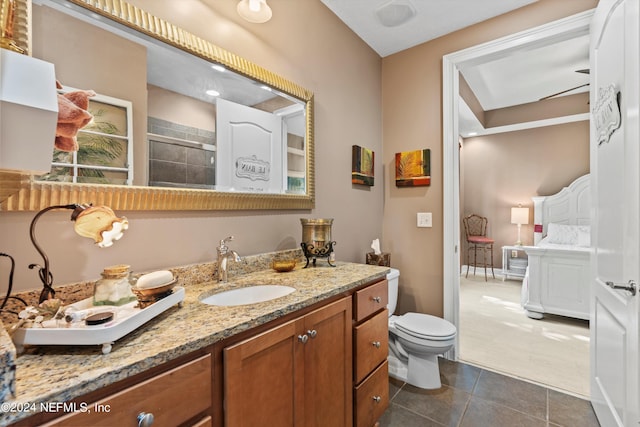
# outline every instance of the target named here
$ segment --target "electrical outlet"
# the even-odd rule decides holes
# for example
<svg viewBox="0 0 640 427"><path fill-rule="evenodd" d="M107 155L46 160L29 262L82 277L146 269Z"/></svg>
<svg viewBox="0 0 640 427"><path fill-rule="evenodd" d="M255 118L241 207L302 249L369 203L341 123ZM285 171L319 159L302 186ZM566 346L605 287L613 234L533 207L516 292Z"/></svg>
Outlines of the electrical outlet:
<svg viewBox="0 0 640 427"><path fill-rule="evenodd" d="M418 213L417 214L417 227L432 227L432 214L431 212L425 213L420 212Z"/></svg>
<svg viewBox="0 0 640 427"><path fill-rule="evenodd" d="M511 257L513 258L517 258L518 256L518 251L516 250L512 250L511 253Z"/></svg>

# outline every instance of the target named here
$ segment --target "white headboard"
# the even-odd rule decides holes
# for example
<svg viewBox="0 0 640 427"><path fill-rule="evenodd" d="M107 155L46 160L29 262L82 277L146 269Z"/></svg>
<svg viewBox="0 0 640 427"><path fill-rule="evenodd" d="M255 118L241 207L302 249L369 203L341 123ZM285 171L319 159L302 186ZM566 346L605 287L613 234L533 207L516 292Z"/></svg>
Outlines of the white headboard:
<svg viewBox="0 0 640 427"><path fill-rule="evenodd" d="M590 175L587 174L580 177L556 194L550 196L538 197L533 197L534 207L534 245L537 245L542 238L546 235L548 223L554 223L572 225L590 225Z"/></svg>

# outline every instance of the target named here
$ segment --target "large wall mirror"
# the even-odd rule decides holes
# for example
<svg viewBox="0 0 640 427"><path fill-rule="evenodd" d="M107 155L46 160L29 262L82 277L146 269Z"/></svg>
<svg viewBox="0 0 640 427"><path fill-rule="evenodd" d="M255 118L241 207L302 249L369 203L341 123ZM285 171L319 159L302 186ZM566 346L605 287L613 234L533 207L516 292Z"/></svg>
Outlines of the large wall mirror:
<svg viewBox="0 0 640 427"><path fill-rule="evenodd" d="M54 64L63 91L92 90L89 110L94 116L93 121L78 133L79 150L70 152L55 150L51 173L41 176L1 173L2 210L38 210L52 203L90 202L107 204L121 210L290 209L311 209L314 205L313 93L300 86L122 1L98 0L31 0L31 55Z"/></svg>

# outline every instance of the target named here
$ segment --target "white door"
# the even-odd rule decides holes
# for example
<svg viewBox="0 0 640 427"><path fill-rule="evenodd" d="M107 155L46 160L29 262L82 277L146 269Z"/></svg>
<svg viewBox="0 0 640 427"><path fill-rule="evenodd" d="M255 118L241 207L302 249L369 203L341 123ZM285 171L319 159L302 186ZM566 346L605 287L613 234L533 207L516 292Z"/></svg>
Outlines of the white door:
<svg viewBox="0 0 640 427"><path fill-rule="evenodd" d="M640 190L639 169L639 86L640 78L639 55L639 26L640 12L637 0L600 0L591 27L591 165L594 211L592 241L593 300L591 310L591 401L602 426L638 426L640 421L639 408L639 335L638 295L623 288L634 286L640 277L639 194Z"/></svg>
<svg viewBox="0 0 640 427"><path fill-rule="evenodd" d="M285 188L285 165L282 134L282 121L280 116L219 98L216 102L216 148L217 152L216 173L216 190L273 193L283 193Z"/></svg>

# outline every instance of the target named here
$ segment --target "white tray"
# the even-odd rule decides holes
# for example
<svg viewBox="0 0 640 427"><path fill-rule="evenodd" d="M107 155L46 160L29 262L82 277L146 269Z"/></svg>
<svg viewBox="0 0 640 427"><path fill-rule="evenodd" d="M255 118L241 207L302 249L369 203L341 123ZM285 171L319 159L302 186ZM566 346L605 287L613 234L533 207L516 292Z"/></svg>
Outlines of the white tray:
<svg viewBox="0 0 640 427"><path fill-rule="evenodd" d="M79 310L91 308L101 311L114 311L114 320L101 325L86 326L84 322L74 323L67 327L53 328L18 328L13 335L13 340L18 352L22 352L24 345L102 345L102 354L110 353L113 342L133 331L169 308L176 304L181 305L185 295L184 287L175 287L172 294L143 309L136 308L137 300L118 307L108 307L104 306L94 307L92 303L93 298L88 298L71 305Z"/></svg>

